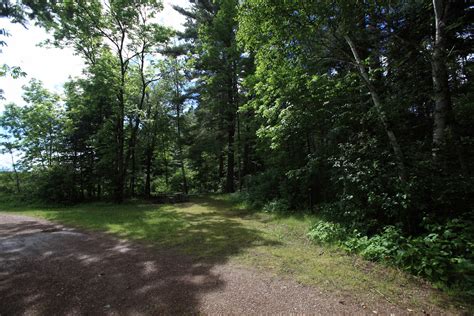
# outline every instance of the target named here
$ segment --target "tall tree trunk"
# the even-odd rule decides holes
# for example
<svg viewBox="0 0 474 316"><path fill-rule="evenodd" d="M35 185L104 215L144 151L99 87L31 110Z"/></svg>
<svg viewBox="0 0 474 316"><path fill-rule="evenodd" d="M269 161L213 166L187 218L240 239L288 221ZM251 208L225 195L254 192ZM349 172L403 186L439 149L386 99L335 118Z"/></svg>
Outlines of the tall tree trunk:
<svg viewBox="0 0 474 316"><path fill-rule="evenodd" d="M236 118L236 114L238 103L237 95L238 91L237 90L236 67L235 61L232 61L230 65L230 77L228 89L228 94L227 125L227 169L225 191L227 193L231 193L235 191L235 187L234 183L235 177L235 140Z"/></svg>
<svg viewBox="0 0 474 316"><path fill-rule="evenodd" d="M119 91L118 95L119 107L117 115L116 130L116 142L117 140L116 157L117 171L115 187L115 201L119 203L123 202L124 186L125 179L124 156L124 128L125 106L125 90L125 71L126 73L125 65L122 58L120 58L121 64L121 79Z"/></svg>
<svg viewBox="0 0 474 316"><path fill-rule="evenodd" d="M432 74L434 98L435 103L433 117L433 138L432 155L434 163L438 166L441 162L441 152L447 141L446 136L446 130L451 130L454 139L454 143L460 166L464 174L468 173L463 154L458 132L456 126L457 126L452 108L452 102L449 84L449 79L447 65L446 25L449 7L449 3L444 0L433 0L433 6L435 18L435 39L434 43L431 63L432 67Z"/></svg>
<svg viewBox="0 0 474 316"><path fill-rule="evenodd" d="M239 192L242 188L242 148L241 127L241 121L239 113L237 113L237 160L238 178L239 188L238 186Z"/></svg>
<svg viewBox="0 0 474 316"><path fill-rule="evenodd" d="M350 48L357 65L359 72L371 95L372 100L380 120L383 126L386 133L395 156L397 165L399 170L399 176L402 182L406 182L406 170L405 166L403 153L399 144L396 136L394 132L391 128L386 117L382 107L382 103L380 97L375 88L371 82L365 67L358 53L356 46L348 35L344 36L346 41Z"/></svg>
<svg viewBox="0 0 474 316"><path fill-rule="evenodd" d="M151 193L151 176L153 159L153 155L155 150L157 134L157 130L158 114L153 115L153 123L151 128L151 132L148 136L148 140L147 145L145 156L146 160L145 161L145 180L144 193L146 197L150 197ZM147 102L148 106L147 107L147 112L146 116L149 120L151 118L152 106L150 102ZM150 140L151 137L151 142Z"/></svg>
<svg viewBox="0 0 474 316"><path fill-rule="evenodd" d="M432 154L435 162L439 162L440 151L446 140L446 134L448 111L451 106L451 100L448 81L448 76L446 64L446 19L447 7L445 5L443 0L433 0L433 6L435 17L435 27L436 31L432 59L432 73L434 96L435 105L434 109L433 118L434 123L433 130L433 139Z"/></svg>
<svg viewBox="0 0 474 316"><path fill-rule="evenodd" d="M176 60L175 79L175 90L177 121L177 141L178 153L180 162L180 166L182 175L183 187L184 194L188 194L188 187L186 174L183 155L181 137L181 127L180 120L181 106L181 102L180 97L181 99L178 74L178 65Z"/></svg>
<svg viewBox="0 0 474 316"><path fill-rule="evenodd" d="M124 165L124 138L123 123L123 119L124 109L120 105L119 112L116 124L117 133L116 138L117 142L116 157L117 171L115 187L115 201L119 203L123 202L124 194L125 170Z"/></svg>
<svg viewBox="0 0 474 316"><path fill-rule="evenodd" d="M130 195L133 196L135 195L136 169L136 149L138 141L138 136L140 124L141 122L140 113L143 108L145 103L146 93L147 84L144 72L145 70L145 49L146 43L143 43L142 49L139 55L140 61L139 69L140 73L141 85L141 91L140 100L138 106L138 111L136 115L134 120L131 120L131 135L129 141L128 149L125 158L125 166L128 167L131 160L130 181Z"/></svg>
<svg viewBox="0 0 474 316"><path fill-rule="evenodd" d="M184 160L181 141L181 137L180 116L180 107L178 103L177 108L177 139L178 153L180 162L180 166L182 175L183 186L183 190L185 194L188 194L188 187L186 173L184 164Z"/></svg>

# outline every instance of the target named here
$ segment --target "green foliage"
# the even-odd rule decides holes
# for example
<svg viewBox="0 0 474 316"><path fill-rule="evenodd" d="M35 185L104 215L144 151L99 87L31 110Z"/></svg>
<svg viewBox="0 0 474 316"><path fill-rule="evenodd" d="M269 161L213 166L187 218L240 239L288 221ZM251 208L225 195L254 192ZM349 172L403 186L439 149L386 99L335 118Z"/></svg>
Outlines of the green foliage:
<svg viewBox="0 0 474 316"><path fill-rule="evenodd" d="M22 71L20 67L16 66L9 66L6 64L2 64L4 65L0 65L0 77L3 77L9 75L16 79L17 78L26 76L26 72Z"/></svg>
<svg viewBox="0 0 474 316"><path fill-rule="evenodd" d="M362 236L358 231L354 231L353 235L342 243L344 247L350 251L358 252L365 258L372 261L379 261L390 262L396 254L404 240L399 229L393 226L387 226L381 233L370 237Z"/></svg>
<svg viewBox="0 0 474 316"><path fill-rule="evenodd" d="M62 204L64 203L69 204L79 201L80 194L78 188L76 188L76 184L74 171L63 166L56 165L44 171L33 172L31 181L35 186L33 193L36 197L47 202Z"/></svg>
<svg viewBox="0 0 474 316"><path fill-rule="evenodd" d="M323 243L336 243L346 250L357 253L368 260L381 262L400 267L414 274L428 279L441 287L447 287L458 290L466 295L474 295L474 236L473 221L464 219L453 219L442 225L434 223L425 224L426 231L417 237L406 237L399 228L392 226L386 226L383 231L370 237L355 230L351 232L339 224L327 221L319 221L311 227L308 235L313 241Z"/></svg>
<svg viewBox="0 0 474 316"><path fill-rule="evenodd" d="M363 135L358 135L353 144L349 143L339 145L340 151L336 155L330 158L333 168L332 179L343 191L338 195L339 199L333 208L331 217L347 223L363 223L367 230L376 230L381 226L391 223L406 223L407 209L411 206L409 184L402 184L398 178L395 165L389 153L381 148L377 140L373 138L367 138Z"/></svg>
<svg viewBox="0 0 474 316"><path fill-rule="evenodd" d="M263 206L262 210L265 212L278 214L287 213L289 209L289 206L286 200L282 199L278 199L280 200L274 200L267 203Z"/></svg>
<svg viewBox="0 0 474 316"><path fill-rule="evenodd" d="M308 234L308 235L313 241L321 243L331 243L340 241L344 239L347 235L346 230L339 224L321 220L312 225Z"/></svg>
<svg viewBox="0 0 474 316"><path fill-rule="evenodd" d="M6 194L12 195L13 196L15 192L15 186L14 181L15 181L13 172L4 171L0 171L0 191Z"/></svg>
<svg viewBox="0 0 474 316"><path fill-rule="evenodd" d="M434 223L425 225L427 232L417 237L409 238L406 245L402 245L401 249L396 254L394 262L402 265L408 270L414 273L428 278L434 281L467 291L468 294L474 295L474 221L465 219L453 219L442 225Z"/></svg>
<svg viewBox="0 0 474 316"><path fill-rule="evenodd" d="M245 180L245 197L254 207L258 208L262 208L265 202L268 202L277 198L278 194L278 187L281 180L281 176L271 170L266 171L258 174L247 176Z"/></svg>

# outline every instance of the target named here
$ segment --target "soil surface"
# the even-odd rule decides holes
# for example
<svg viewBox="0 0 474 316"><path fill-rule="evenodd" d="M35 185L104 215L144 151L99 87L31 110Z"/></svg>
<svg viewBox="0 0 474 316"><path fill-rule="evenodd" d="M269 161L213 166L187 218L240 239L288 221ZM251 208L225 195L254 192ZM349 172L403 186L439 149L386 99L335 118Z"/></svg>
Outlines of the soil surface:
<svg viewBox="0 0 474 316"><path fill-rule="evenodd" d="M29 217L0 214L0 315L120 315L193 314L384 314L406 314L407 310L383 301L373 306L367 306L351 297L321 291L316 288L302 285L292 280L279 278L273 275L223 262L204 261L170 251L163 251L143 244L124 241L105 234L77 230Z"/></svg>

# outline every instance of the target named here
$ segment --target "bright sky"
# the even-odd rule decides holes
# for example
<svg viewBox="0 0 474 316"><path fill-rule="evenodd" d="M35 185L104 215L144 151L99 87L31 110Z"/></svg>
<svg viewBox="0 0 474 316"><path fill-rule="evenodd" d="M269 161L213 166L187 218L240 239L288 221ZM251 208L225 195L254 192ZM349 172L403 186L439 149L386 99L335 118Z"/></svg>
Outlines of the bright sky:
<svg viewBox="0 0 474 316"><path fill-rule="evenodd" d="M2 39L6 41L8 46L2 48L2 53L0 53L0 65L5 63L11 66L20 66L23 71L27 73L26 77L17 79L13 79L9 77L0 77L0 86L4 91L5 100L0 101L0 112L2 112L6 103L14 102L20 105L23 103L22 96L22 86L28 83L31 78L35 78L41 80L44 84L46 88L61 94L63 85L71 77L81 76L84 63L80 57L75 55L72 49L68 48L63 49L38 47L37 44L48 38L48 34L42 29L31 24L26 29L22 26L18 24L13 24L3 17L0 21L0 29L6 29L12 36ZM164 0L164 9L159 16L159 21L164 25L178 29L182 29L182 23L186 19L170 6L173 4L185 7L189 5L189 0ZM0 155L0 169L5 168L10 168L11 164L11 158L7 155Z"/></svg>

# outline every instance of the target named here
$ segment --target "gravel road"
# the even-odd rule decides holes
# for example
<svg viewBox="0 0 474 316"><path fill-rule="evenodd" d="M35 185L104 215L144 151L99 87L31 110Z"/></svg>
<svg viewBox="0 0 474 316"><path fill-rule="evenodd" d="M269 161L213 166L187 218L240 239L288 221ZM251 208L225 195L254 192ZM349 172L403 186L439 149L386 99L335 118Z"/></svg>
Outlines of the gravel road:
<svg viewBox="0 0 474 316"><path fill-rule="evenodd" d="M106 234L75 230L43 220L22 216L0 214L0 315L135 315L180 314L373 314L374 310L383 314L405 314L405 310L384 302L376 306L365 306L351 298L328 293L287 279L282 279L273 275L223 262L205 262L170 251L161 251L147 245L120 240Z"/></svg>

